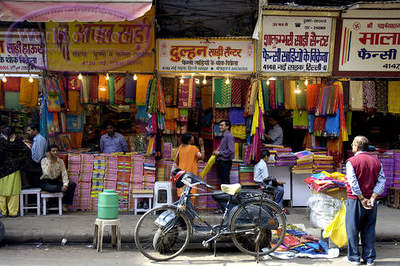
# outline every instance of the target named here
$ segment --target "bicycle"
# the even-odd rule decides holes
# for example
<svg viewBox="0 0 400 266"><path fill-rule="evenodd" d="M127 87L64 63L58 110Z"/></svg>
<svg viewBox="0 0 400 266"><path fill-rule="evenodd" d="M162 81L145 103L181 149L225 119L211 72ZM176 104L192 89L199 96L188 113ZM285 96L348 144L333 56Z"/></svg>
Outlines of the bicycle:
<svg viewBox="0 0 400 266"><path fill-rule="evenodd" d="M272 187L268 186L261 192L255 191L248 191L240 194L241 184L221 185L222 192L211 192L191 194L191 190L201 185L213 190L214 188L190 173L184 173L180 178L179 182L185 186L184 190L179 199L174 205L165 205L149 210L141 217L136 226L135 233L135 243L141 253L149 259L157 261L165 261L176 257L184 251L193 235L193 228L210 231L210 238L202 242L203 246L208 247L212 241L216 257L216 241L224 237L231 237L234 244L239 250L247 254L255 256L258 263L260 257L275 251L283 241L286 231L286 217L284 212L276 203L269 199ZM197 213L191 202L191 197L216 195L214 193L225 193L230 196L219 225L212 225ZM200 227L194 224L195 217L201 223ZM239 204L232 208L231 202L235 201Z"/></svg>

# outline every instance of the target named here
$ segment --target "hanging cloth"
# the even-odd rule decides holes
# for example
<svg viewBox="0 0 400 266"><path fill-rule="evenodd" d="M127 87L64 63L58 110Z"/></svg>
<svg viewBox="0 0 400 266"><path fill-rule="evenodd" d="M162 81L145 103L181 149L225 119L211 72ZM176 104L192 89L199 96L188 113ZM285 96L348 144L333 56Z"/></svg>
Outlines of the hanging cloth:
<svg viewBox="0 0 400 266"><path fill-rule="evenodd" d="M348 141L348 133L346 123L346 115L344 111L344 107L343 100L344 102L343 89L342 82L338 81L334 83L334 86L336 86L336 90L337 94L338 104L337 104L339 112L339 122L340 128L339 137L341 138L340 141ZM341 151L339 154L342 155Z"/></svg>
<svg viewBox="0 0 400 266"><path fill-rule="evenodd" d="M67 103L67 92L68 84L67 80L64 76L59 79L54 79L55 84L56 88L58 88L60 104L62 107L66 107Z"/></svg>
<svg viewBox="0 0 400 266"><path fill-rule="evenodd" d="M217 78L213 78L214 94L214 104L215 108L227 108L231 107L231 84L233 83L226 84L224 79Z"/></svg>
<svg viewBox="0 0 400 266"><path fill-rule="evenodd" d="M320 90L322 86L321 84L308 84L306 88L306 108L308 112L315 112L317 108L318 104L318 101Z"/></svg>
<svg viewBox="0 0 400 266"><path fill-rule="evenodd" d="M151 118L156 120L157 106L158 108L157 101L157 80L155 77L153 80L149 81L148 91L146 94L146 107L147 113L156 114L154 115L156 116Z"/></svg>
<svg viewBox="0 0 400 266"><path fill-rule="evenodd" d="M363 99L364 111L367 113L373 113L376 107L376 95L375 82L373 81L363 81Z"/></svg>
<svg viewBox="0 0 400 266"><path fill-rule="evenodd" d="M47 138L47 123L48 109L47 102L48 104L47 96L48 95L44 94L41 101L40 108L40 134L45 138Z"/></svg>
<svg viewBox="0 0 400 266"><path fill-rule="evenodd" d="M400 113L400 81L389 81L388 84L388 111L391 113L396 113L396 114Z"/></svg>
<svg viewBox="0 0 400 266"><path fill-rule="evenodd" d="M336 86L329 86L328 99L327 97L326 113L324 114L330 115L335 114L337 109L337 99Z"/></svg>
<svg viewBox="0 0 400 266"><path fill-rule="evenodd" d="M244 109L242 108L231 108L229 111L229 119L232 125L245 125L246 122L244 116Z"/></svg>
<svg viewBox="0 0 400 266"><path fill-rule="evenodd" d="M293 109L293 110L297 108L297 97L295 93L296 87L296 80L290 80L289 84L290 90L290 102L291 104L289 109Z"/></svg>
<svg viewBox="0 0 400 266"><path fill-rule="evenodd" d="M20 93L19 92L11 91L5 91L5 108L8 109L15 109L17 110L22 108L22 107L19 102L20 97Z"/></svg>
<svg viewBox="0 0 400 266"><path fill-rule="evenodd" d="M212 91L211 86L207 85L208 86L203 86L201 89L201 94L202 110L207 110L211 108L212 108Z"/></svg>
<svg viewBox="0 0 400 266"><path fill-rule="evenodd" d="M229 115L229 109L225 109L226 108L222 109L215 109L213 115L214 113L214 122L218 123L223 120L229 120L230 116L229 118L230 113Z"/></svg>
<svg viewBox="0 0 400 266"><path fill-rule="evenodd" d="M308 116L308 133L311 133L311 135L314 131L314 125L315 115L311 113L309 113Z"/></svg>
<svg viewBox="0 0 400 266"><path fill-rule="evenodd" d="M90 80L88 76L87 75L83 75L81 82L81 103L85 104L89 103L90 99Z"/></svg>
<svg viewBox="0 0 400 266"><path fill-rule="evenodd" d="M327 118L325 128L325 132L330 136L338 137L339 135L339 110L337 110L336 115L332 116L327 116Z"/></svg>
<svg viewBox="0 0 400 266"><path fill-rule="evenodd" d="M89 76L90 92L90 102L92 103L96 103L98 102L99 80L99 76L97 75L91 75Z"/></svg>
<svg viewBox="0 0 400 266"><path fill-rule="evenodd" d="M46 78L46 83L47 95L46 100L47 98L47 110L50 112L60 112L61 110L60 95L60 91L58 88L55 80L51 78Z"/></svg>
<svg viewBox="0 0 400 266"><path fill-rule="evenodd" d="M288 110L292 109L291 97L290 82L288 79L284 79L283 84L284 82L284 95L285 103L284 101L285 109Z"/></svg>
<svg viewBox="0 0 400 266"><path fill-rule="evenodd" d="M243 87L245 86L246 80L238 79L233 79L232 82L232 90L231 97L232 107L241 107L242 105L242 90L244 89Z"/></svg>
<svg viewBox="0 0 400 266"><path fill-rule="evenodd" d="M115 79L113 75L109 76L108 84L109 92L109 103L110 105L114 105L115 101Z"/></svg>
<svg viewBox="0 0 400 266"><path fill-rule="evenodd" d="M300 110L295 109L294 111L293 109L293 128L296 129L307 129L308 127L308 114L306 111Z"/></svg>
<svg viewBox="0 0 400 266"><path fill-rule="evenodd" d="M353 135L352 134L352 112L350 111L346 113L346 128L349 136Z"/></svg>
<svg viewBox="0 0 400 266"><path fill-rule="evenodd" d="M283 80L281 79L277 79L275 82L275 101L276 109L283 109L285 108L284 103L284 87Z"/></svg>
<svg viewBox="0 0 400 266"><path fill-rule="evenodd" d="M296 94L296 108L300 110L305 110L306 108L306 87L303 81L301 80L297 80L296 83L297 88L300 90L300 93Z"/></svg>
<svg viewBox="0 0 400 266"><path fill-rule="evenodd" d="M105 103L109 103L109 93L108 82L105 75L99 75L98 90L98 102Z"/></svg>
<svg viewBox="0 0 400 266"><path fill-rule="evenodd" d="M350 98L350 106L351 110L356 111L362 111L363 109L363 92L362 81L355 81L351 80L350 83L350 94L349 92Z"/></svg>
<svg viewBox="0 0 400 266"><path fill-rule="evenodd" d="M134 103L136 102L137 88L137 80L134 80L131 75L127 75L125 79L125 93L124 98L125 96L125 102L129 104Z"/></svg>
<svg viewBox="0 0 400 266"><path fill-rule="evenodd" d="M377 80L376 83L376 108L378 112L382 112L386 113L388 110L388 82L385 80Z"/></svg>
<svg viewBox="0 0 400 266"><path fill-rule="evenodd" d="M270 89L268 85L266 80L262 80L261 82L263 98L264 108L266 111L270 111L271 110L270 105Z"/></svg>
<svg viewBox="0 0 400 266"><path fill-rule="evenodd" d="M4 109L5 107L5 100L4 96L5 98L4 94L3 85L2 83L4 83L0 81L0 109Z"/></svg>
<svg viewBox="0 0 400 266"><path fill-rule="evenodd" d="M243 87L241 93L242 93L241 98L241 106L245 106L247 102L248 91L251 89L251 84L250 80L245 80L245 82L243 82Z"/></svg>
<svg viewBox="0 0 400 266"><path fill-rule="evenodd" d="M118 105L124 105L125 103L125 77L123 76L114 76L115 92L115 96L114 103Z"/></svg>
<svg viewBox="0 0 400 266"><path fill-rule="evenodd" d="M269 80L270 96L269 101L270 99L270 105L271 109L276 109L275 91L275 80Z"/></svg>
<svg viewBox="0 0 400 266"><path fill-rule="evenodd" d="M158 78L157 83L157 108L158 114L165 114L166 110L166 109L165 99L163 91L162 84ZM159 120L160 122L162 118L163 120L163 117L159 115L160 119ZM160 125L159 127L161 129L162 129Z"/></svg>
<svg viewBox="0 0 400 266"><path fill-rule="evenodd" d="M83 130L84 121L84 117L83 113L79 115L75 115L67 114L66 117L66 127L68 132L82 132Z"/></svg>
<svg viewBox="0 0 400 266"><path fill-rule="evenodd" d="M5 91L12 92L19 92L20 88L20 78L18 77L7 77L7 82L2 82L3 86L3 90Z"/></svg>
<svg viewBox="0 0 400 266"><path fill-rule="evenodd" d="M349 96L350 90L350 81L341 81L343 88L343 93L344 107L344 111L347 112L350 110L350 94Z"/></svg>
<svg viewBox="0 0 400 266"><path fill-rule="evenodd" d="M139 105L145 105L146 103L146 96L148 89L149 81L153 79L153 75L137 75L138 79L137 78L136 95L136 104Z"/></svg>
<svg viewBox="0 0 400 266"><path fill-rule="evenodd" d="M24 106L27 107L36 107L38 104L38 93L39 83L38 79L34 79L33 82L29 82L29 78L21 78L20 85L20 94L19 103Z"/></svg>
<svg viewBox="0 0 400 266"><path fill-rule="evenodd" d="M80 92L75 90L68 90L68 112L74 114L80 114L82 111L82 107L80 103Z"/></svg>
<svg viewBox="0 0 400 266"><path fill-rule="evenodd" d="M77 75L71 75L70 77L69 75L68 82L68 90L80 91L81 89L81 82L78 78Z"/></svg>
<svg viewBox="0 0 400 266"><path fill-rule="evenodd" d="M58 116L58 113L47 112L47 130L48 136L54 136L58 133L60 132L60 128Z"/></svg>
<svg viewBox="0 0 400 266"><path fill-rule="evenodd" d="M165 96L165 100L166 106L176 106L177 104L178 86L178 82L176 78L162 78L162 83L164 88Z"/></svg>

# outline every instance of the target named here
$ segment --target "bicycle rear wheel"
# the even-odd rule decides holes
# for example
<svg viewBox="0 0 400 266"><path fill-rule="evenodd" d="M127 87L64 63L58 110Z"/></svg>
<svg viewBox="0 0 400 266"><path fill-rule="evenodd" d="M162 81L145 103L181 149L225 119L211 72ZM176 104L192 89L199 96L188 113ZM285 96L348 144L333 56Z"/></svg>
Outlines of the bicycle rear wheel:
<svg viewBox="0 0 400 266"><path fill-rule="evenodd" d="M233 215L231 221L231 231L236 232L232 237L233 242L238 249L247 254L257 256L256 243L258 242L259 255L265 255L270 253L277 249L283 241L286 231L286 218L281 208L273 202L263 199L256 200L250 200L240 205Z"/></svg>
<svg viewBox="0 0 400 266"><path fill-rule="evenodd" d="M190 240L192 232L192 227L190 222L186 215L183 212L179 211L177 207L171 205L169 206L163 206L149 210L141 217L136 226L135 233L135 242L137 247L142 254L148 258L157 261L165 261L174 258L184 251Z"/></svg>

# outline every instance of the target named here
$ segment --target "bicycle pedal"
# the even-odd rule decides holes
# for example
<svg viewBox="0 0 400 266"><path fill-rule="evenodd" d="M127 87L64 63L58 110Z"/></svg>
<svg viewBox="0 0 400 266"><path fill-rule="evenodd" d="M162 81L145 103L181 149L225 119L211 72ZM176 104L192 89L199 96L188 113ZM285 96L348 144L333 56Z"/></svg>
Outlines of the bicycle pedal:
<svg viewBox="0 0 400 266"><path fill-rule="evenodd" d="M205 241L203 241L202 244L205 248L209 248L210 247L210 243Z"/></svg>

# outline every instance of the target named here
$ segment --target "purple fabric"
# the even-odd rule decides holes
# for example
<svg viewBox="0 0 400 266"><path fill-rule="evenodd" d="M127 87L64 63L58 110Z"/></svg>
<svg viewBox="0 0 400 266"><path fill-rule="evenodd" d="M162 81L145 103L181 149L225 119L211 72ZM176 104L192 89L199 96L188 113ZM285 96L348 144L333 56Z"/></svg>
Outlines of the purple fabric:
<svg viewBox="0 0 400 266"><path fill-rule="evenodd" d="M132 78L133 77L127 77L125 82L125 98L129 100L129 102L136 102L136 91L137 81Z"/></svg>
<svg viewBox="0 0 400 266"><path fill-rule="evenodd" d="M243 118L244 113L244 109L242 108L231 108L229 112L229 119L232 125L245 125L246 123L244 116Z"/></svg>
<svg viewBox="0 0 400 266"><path fill-rule="evenodd" d="M221 141L221 143L218 149L219 155L218 154L218 159L225 161L230 161L234 159L235 148L234 145L234 138L230 131L226 131Z"/></svg>

